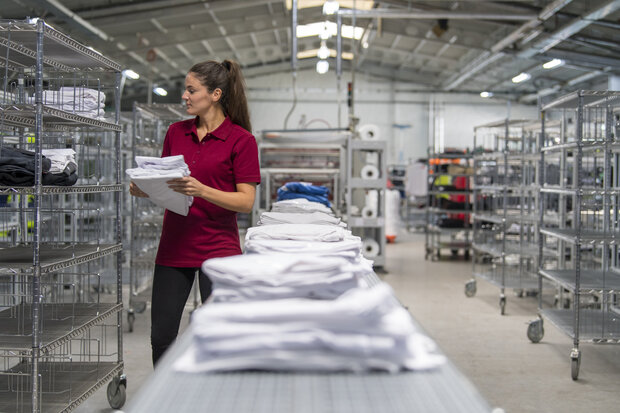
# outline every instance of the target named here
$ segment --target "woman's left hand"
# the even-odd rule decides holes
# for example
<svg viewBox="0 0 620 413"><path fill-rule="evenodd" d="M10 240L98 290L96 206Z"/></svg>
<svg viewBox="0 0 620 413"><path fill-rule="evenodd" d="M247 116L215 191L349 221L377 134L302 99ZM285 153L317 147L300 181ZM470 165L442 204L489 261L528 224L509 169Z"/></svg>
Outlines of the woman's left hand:
<svg viewBox="0 0 620 413"><path fill-rule="evenodd" d="M193 177L189 176L186 177L173 179L166 182L173 191L186 195L191 196L197 197L201 197L203 193L206 186L201 183Z"/></svg>

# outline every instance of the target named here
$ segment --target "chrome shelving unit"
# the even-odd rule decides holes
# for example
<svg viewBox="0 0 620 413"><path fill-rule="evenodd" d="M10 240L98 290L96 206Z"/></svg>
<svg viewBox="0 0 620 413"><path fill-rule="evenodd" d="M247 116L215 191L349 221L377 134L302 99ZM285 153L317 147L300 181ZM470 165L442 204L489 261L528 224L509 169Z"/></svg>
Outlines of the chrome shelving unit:
<svg viewBox="0 0 620 413"><path fill-rule="evenodd" d="M435 153L429 149L428 158L428 181L429 187L426 211L425 248L425 259L439 259L443 250L450 250L452 256L457 256L461 250L465 258L469 260L471 245L471 224L472 202L471 196L472 154L465 151L461 152Z"/></svg>
<svg viewBox="0 0 620 413"><path fill-rule="evenodd" d="M570 355L572 380L578 379L581 359L580 342L605 343L620 343L620 323L618 316L620 273L618 241L620 237L619 208L620 190L620 143L617 136L620 131L620 92L580 90L562 97L542 106L542 129L544 140L542 148L540 178L541 184L539 257L547 247L555 249L559 257L556 267L539 267L539 318L529 324L527 333L532 342L539 342L544 336L543 320L548 320L574 340ZM552 283L558 292L553 308L542 308L543 279ZM547 128L548 122L559 119L559 127L554 129ZM559 217L558 222L549 222L547 216L550 211ZM550 174L554 165L558 168L557 174Z"/></svg>
<svg viewBox="0 0 620 413"><path fill-rule="evenodd" d="M475 278L465 284L465 294L470 297L476 294L476 279L480 278L500 288L499 306L501 314L505 314L506 302L505 289L515 289L515 296L522 297L528 293L535 293L538 287L538 209L539 187L538 174L540 158L539 139L540 123L536 121L507 119L475 127L474 183L473 246L474 255L473 264L473 274ZM545 260L554 256L545 251Z"/></svg>
<svg viewBox="0 0 620 413"><path fill-rule="evenodd" d="M125 402L126 379L123 373L121 255L122 248L121 219L120 131L119 118L121 73L118 64L52 28L39 18L21 21L0 19L0 148L17 148L34 152L33 184L19 185L5 182L0 191L7 201L0 209L0 360L0 411L23 412L63 412L72 410L107 382L108 399L112 407L120 408ZM75 149L79 181L73 186L48 186L42 184L42 149ZM96 101L105 93L112 102L107 113L99 103L95 117L86 116L75 99L83 88L96 91ZM115 293L112 297L102 294L101 281L111 259L115 276ZM49 96L60 99L59 87L70 87L75 93L65 101L50 100ZM105 133L114 137L109 143L104 137Z"/></svg>
<svg viewBox="0 0 620 413"><path fill-rule="evenodd" d="M156 254L163 221L164 210L147 199L131 197L130 234L128 238L131 240L129 248L129 296L127 312L128 330L132 333L136 313L141 313L145 311L150 295ZM135 156L147 156L160 157L166 132L170 124L188 118L184 105L180 104L149 104L133 103L133 114L131 148L131 167L136 167Z"/></svg>

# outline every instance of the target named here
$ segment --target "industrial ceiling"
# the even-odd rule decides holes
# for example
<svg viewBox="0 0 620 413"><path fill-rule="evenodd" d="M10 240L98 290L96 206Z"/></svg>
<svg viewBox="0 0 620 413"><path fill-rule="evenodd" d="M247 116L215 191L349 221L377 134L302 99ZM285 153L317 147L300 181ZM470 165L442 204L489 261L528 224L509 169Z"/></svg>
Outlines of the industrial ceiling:
<svg viewBox="0 0 620 413"><path fill-rule="evenodd" d="M372 77L407 82L439 92L488 92L534 103L539 98L603 83L611 76L620 76L620 0L420 1L342 1L337 14L327 15L323 13L322 1L260 0L155 0L2 0L1 19L22 19L26 17L42 17L53 26L140 74L142 80L127 83L126 94L138 96L154 84L178 86L193 63L205 60L231 58L240 62L247 78L267 74L292 72L292 3L297 3L297 26L305 26L313 23L336 22L339 14L343 25L357 27L358 39L342 38L343 52L355 58L343 60L343 70L367 74ZM314 70L318 59L315 52L322 44L318 35L297 38L297 71ZM328 49L336 49L336 35L324 40ZM517 84L511 79L523 72L531 77ZM559 65L549 70L541 65L556 58Z"/></svg>

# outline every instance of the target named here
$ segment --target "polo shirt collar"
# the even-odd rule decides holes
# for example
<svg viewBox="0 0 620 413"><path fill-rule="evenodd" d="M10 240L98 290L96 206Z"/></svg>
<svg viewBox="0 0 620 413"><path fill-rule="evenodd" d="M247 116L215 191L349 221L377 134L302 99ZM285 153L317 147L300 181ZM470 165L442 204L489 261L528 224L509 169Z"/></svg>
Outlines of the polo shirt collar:
<svg viewBox="0 0 620 413"><path fill-rule="evenodd" d="M227 115L224 120L215 130L210 133L211 136L222 141L226 141L232 131L233 123ZM190 129L185 134L191 134L192 136L197 138L197 124L200 118L196 117L191 123Z"/></svg>

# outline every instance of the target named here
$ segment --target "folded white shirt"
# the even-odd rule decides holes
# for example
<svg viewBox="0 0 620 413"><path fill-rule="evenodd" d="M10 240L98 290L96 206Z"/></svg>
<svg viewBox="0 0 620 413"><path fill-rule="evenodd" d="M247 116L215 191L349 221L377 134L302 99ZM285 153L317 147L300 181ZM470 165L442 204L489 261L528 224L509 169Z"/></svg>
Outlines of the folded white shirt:
<svg viewBox="0 0 620 413"><path fill-rule="evenodd" d="M358 261L362 256L362 242L360 237L351 235L340 241L331 242L290 240L257 239L246 240L244 244L244 248L247 253L260 254L273 253L296 254L304 254L327 256L340 256L352 261Z"/></svg>
<svg viewBox="0 0 620 413"><path fill-rule="evenodd" d="M75 151L70 148L65 148L61 149L42 149L42 155L51 160L51 164L50 173L62 173L65 169L69 163L74 163L76 167L76 173L77 171L77 164L75 161Z"/></svg>
<svg viewBox="0 0 620 413"><path fill-rule="evenodd" d="M245 240L262 239L272 239L276 240L280 239L314 241L320 241L329 242L340 241L351 235L351 232L339 226L334 226L310 224L281 224L277 225L269 225L252 227L247 230Z"/></svg>
<svg viewBox="0 0 620 413"><path fill-rule="evenodd" d="M291 199L278 201L273 203L271 209L272 212L302 213L321 212L333 215L333 211L328 207L323 204L316 202L310 201L304 198L297 198Z"/></svg>
<svg viewBox="0 0 620 413"><path fill-rule="evenodd" d="M341 219L332 215L322 212L315 211L308 213L296 213L274 212L262 212L259 218L258 225L268 225L288 223L299 224L337 225L346 227L346 224L341 223Z"/></svg>
<svg viewBox="0 0 620 413"><path fill-rule="evenodd" d="M137 156L136 161L138 168L127 169L126 172L130 178L141 190L149 195L149 199L155 204L181 215L187 216L190 207L193 201L193 197L187 196L174 191L170 188L166 182L171 179L184 177L190 175L190 171L184 160L183 155L160 158L154 157L143 157Z"/></svg>
<svg viewBox="0 0 620 413"><path fill-rule="evenodd" d="M395 372L404 369L427 369L436 367L445 361L445 357L438 354L434 342L416 329L409 314L396 300L389 286L381 284L372 288L350 290L334 300L326 301L295 299L238 303L210 303L194 313L190 329L194 339L189 349L174 365L177 370L189 372L238 370L243 369L345 371L362 371L377 369Z"/></svg>

